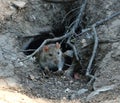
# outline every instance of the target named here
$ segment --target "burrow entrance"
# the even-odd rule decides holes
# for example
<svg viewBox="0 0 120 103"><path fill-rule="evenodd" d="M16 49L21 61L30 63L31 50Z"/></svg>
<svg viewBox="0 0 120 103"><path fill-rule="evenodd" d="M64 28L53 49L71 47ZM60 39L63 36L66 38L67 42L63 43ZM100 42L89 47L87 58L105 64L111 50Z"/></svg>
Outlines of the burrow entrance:
<svg viewBox="0 0 120 103"><path fill-rule="evenodd" d="M64 75L57 75L52 72L48 73L50 75L44 76L42 74L38 63L34 65L38 65L37 69L34 70L29 72L28 79L28 80L30 87L28 90L26 89L27 94L29 92L38 97L41 97L53 99L60 99L64 97L68 99L72 99L73 98L72 96L81 88L86 87L86 85L89 81L90 80L89 78L85 76L86 70L91 54L92 45L86 45L88 42L92 41L93 38L92 35L88 34L80 35L81 31L86 27L87 23L86 15L85 13L82 17L82 21L80 25L75 29L75 35L74 33L71 37L71 43L78 49L76 49L79 54L80 62L76 61L76 59L74 63L77 64L77 63L79 64L74 66L73 75L72 74L69 78ZM45 31L39 32L39 34L38 35L30 36L23 37L23 41L27 41L23 43L22 49L25 55L29 55L33 53L43 42L43 41L47 39L51 39L56 37L60 37L64 35L65 35L65 33L70 31L72 26L70 27L67 26L73 23L77 17L79 13L79 9L78 8L76 13L76 11L71 13L69 17L67 18L67 22L65 21L61 24L55 26L55 24L52 28L47 27L45 28L49 28ZM66 52L68 50L73 50L73 48L67 43L67 39L64 39L56 41L59 42L61 44L62 52ZM64 73L72 64L74 59L74 55L73 57L66 56L68 57L65 57L65 64L67 64L68 65L64 65ZM76 72L78 76L79 77L77 81L74 77L74 72L75 74ZM24 87L27 88L28 83L24 82ZM84 39L86 42L85 47L84 49ZM33 75L32 77L36 77L34 79L30 77ZM74 91L69 91L69 89L73 90ZM52 43L57 43L55 42L49 42ZM72 16L75 15L74 17Z"/></svg>

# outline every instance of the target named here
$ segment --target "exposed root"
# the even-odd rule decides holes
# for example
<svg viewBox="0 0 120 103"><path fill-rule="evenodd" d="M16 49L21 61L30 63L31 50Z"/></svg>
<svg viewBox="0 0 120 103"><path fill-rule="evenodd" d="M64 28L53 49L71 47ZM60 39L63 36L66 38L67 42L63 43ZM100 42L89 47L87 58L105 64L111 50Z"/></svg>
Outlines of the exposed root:
<svg viewBox="0 0 120 103"><path fill-rule="evenodd" d="M88 76L94 78L96 77L90 75L92 70L92 67L91 69L94 59L95 59L96 51L97 53L98 43L98 38L97 33L95 27L95 25L92 26L94 33L94 38L95 42L94 40L94 46L91 58L90 59L86 72L86 76Z"/></svg>

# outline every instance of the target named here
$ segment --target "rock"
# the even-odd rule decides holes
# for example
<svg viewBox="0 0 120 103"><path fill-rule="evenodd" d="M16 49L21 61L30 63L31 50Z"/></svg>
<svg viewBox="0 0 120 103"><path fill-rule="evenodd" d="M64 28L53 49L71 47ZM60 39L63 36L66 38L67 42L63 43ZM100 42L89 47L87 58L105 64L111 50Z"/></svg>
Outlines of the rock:
<svg viewBox="0 0 120 103"><path fill-rule="evenodd" d="M20 1L12 1L11 3L13 7L20 9L24 8L26 4L26 2Z"/></svg>
<svg viewBox="0 0 120 103"><path fill-rule="evenodd" d="M31 80L34 80L36 78L34 76L30 74L29 76Z"/></svg>
<svg viewBox="0 0 120 103"><path fill-rule="evenodd" d="M71 91L68 87L67 90L66 88L64 92L67 93L71 92Z"/></svg>
<svg viewBox="0 0 120 103"><path fill-rule="evenodd" d="M73 56L73 51L71 50L66 50L68 51L64 52L64 55L72 58Z"/></svg>

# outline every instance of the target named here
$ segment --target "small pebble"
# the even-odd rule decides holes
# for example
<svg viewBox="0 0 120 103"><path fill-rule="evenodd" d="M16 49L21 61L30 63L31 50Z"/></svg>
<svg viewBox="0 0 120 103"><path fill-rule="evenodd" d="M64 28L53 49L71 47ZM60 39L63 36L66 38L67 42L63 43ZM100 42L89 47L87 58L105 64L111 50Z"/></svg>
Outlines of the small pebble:
<svg viewBox="0 0 120 103"><path fill-rule="evenodd" d="M14 6L15 6L20 9L24 8L26 4L26 2L20 1L13 1L10 3Z"/></svg>
<svg viewBox="0 0 120 103"><path fill-rule="evenodd" d="M32 75L29 75L30 79L33 80L36 78Z"/></svg>
<svg viewBox="0 0 120 103"><path fill-rule="evenodd" d="M64 92L66 93L71 92L71 91L68 87Z"/></svg>

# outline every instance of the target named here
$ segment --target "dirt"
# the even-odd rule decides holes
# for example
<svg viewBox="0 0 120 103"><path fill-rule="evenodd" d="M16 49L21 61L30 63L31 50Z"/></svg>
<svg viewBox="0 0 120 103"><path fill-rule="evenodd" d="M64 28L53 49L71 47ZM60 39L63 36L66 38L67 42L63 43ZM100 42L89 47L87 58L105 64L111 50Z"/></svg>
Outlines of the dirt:
<svg viewBox="0 0 120 103"><path fill-rule="evenodd" d="M119 103L120 101L119 97L120 93L120 75L119 77L120 71L120 29L120 15L119 15L97 27L97 33L100 40L110 40L107 42L99 43L99 46L93 67L96 71L95 72L96 79L97 78L93 84L94 90L88 90L87 85L88 81L85 76L81 75L81 80L76 80L72 78L67 78L63 75L56 75L52 73L48 76L43 76L40 70L39 65L35 61L33 57L25 61L19 61L27 57L21 50L23 42L20 37L25 36L38 35L41 30L45 27L58 28L61 24L62 19L64 18L69 9L74 7L80 4L79 2L70 4L61 4L47 3L41 0L20 0L26 4L20 7L13 6L14 2L19 0L0 0L0 8L1 6L0 13L0 103L29 103L45 103L94 103ZM119 0L111 0L107 1L95 0L90 0L87 5L86 12L85 10L87 21L86 28L98 21L116 12L120 11L120 4ZM94 95L92 94L96 93L101 90L101 92ZM113 87L110 85L115 85Z"/></svg>

